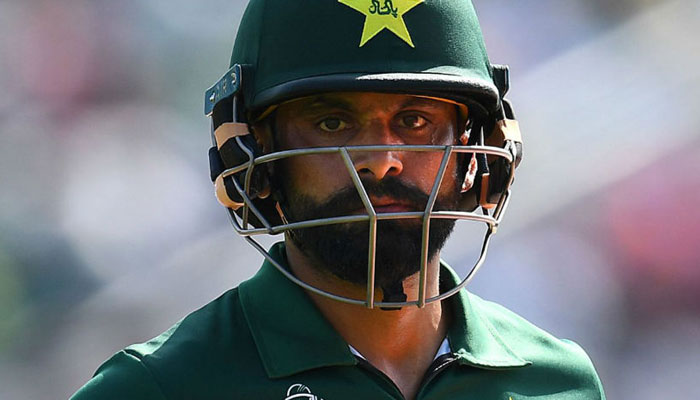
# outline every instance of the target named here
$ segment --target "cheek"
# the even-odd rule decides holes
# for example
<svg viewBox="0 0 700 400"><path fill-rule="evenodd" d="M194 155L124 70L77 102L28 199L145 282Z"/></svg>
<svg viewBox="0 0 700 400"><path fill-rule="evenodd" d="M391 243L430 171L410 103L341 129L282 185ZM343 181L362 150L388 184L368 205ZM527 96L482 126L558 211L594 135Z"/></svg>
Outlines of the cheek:
<svg viewBox="0 0 700 400"><path fill-rule="evenodd" d="M457 195L460 191L462 183L460 176L463 170L460 166L458 162L461 158L456 154L451 157L451 158L444 176L442 185L441 186L441 193L453 195Z"/></svg>
<svg viewBox="0 0 700 400"><path fill-rule="evenodd" d="M459 162L459 158L457 154L453 154L450 158L443 176L438 195L442 199L454 199L459 196L462 183L460 176L462 168L460 168ZM431 177L433 180L437 175L441 159L436 164L435 171Z"/></svg>
<svg viewBox="0 0 700 400"><path fill-rule="evenodd" d="M294 156L286 159L279 165L285 170L281 173L285 180L284 186L294 192L311 198L315 200L323 200L334 194L339 190L351 184L351 179L339 155L329 154L314 155Z"/></svg>
<svg viewBox="0 0 700 400"><path fill-rule="evenodd" d="M445 154L441 151L436 152L408 152L407 156L404 160L404 169L402 175L402 179L409 181L429 195L439 172L442 159ZM457 155L453 154L448 162L440 187L440 193L447 193L453 191L456 186L455 182L458 174L457 161Z"/></svg>
<svg viewBox="0 0 700 400"><path fill-rule="evenodd" d="M289 122L278 127L278 143L280 150L287 150L309 148L322 146L317 137L311 133L313 128L314 127L307 125L309 124Z"/></svg>
<svg viewBox="0 0 700 400"><path fill-rule="evenodd" d="M442 181L440 188L440 194L454 196L461 186L459 176L463 170L460 166L460 161L465 157L460 157L460 154L453 152L450 157ZM455 134L456 130L454 126L448 125L448 129L442 131L440 136L441 142L435 144L446 145L450 145L459 144L459 140L457 139ZM437 151L436 156L437 160L435 162L435 174L437 174L444 153Z"/></svg>
<svg viewBox="0 0 700 400"><path fill-rule="evenodd" d="M335 182L327 176L328 171L338 170L337 160L339 156L324 154L322 155L308 155L292 156L279 161L275 168L282 180L281 184L285 191L309 197L314 200L321 200L327 196L323 193L329 189L329 183ZM277 143L280 150L290 150L314 147L313 143L309 143L298 126L291 124L278 128L279 137ZM338 166L342 167L342 163Z"/></svg>

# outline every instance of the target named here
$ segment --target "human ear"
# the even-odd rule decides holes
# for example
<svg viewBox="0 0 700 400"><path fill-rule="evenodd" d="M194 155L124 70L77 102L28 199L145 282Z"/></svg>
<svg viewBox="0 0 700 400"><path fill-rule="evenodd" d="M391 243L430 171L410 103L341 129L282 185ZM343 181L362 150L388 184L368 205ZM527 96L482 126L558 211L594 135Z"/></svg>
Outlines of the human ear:
<svg viewBox="0 0 700 400"><path fill-rule="evenodd" d="M257 122L251 125L251 130L254 135L255 139L263 154L269 153L274 151L273 126L271 125L275 122L268 118Z"/></svg>
<svg viewBox="0 0 700 400"><path fill-rule="evenodd" d="M461 193L464 193L468 191L473 187L477 170L478 169L477 162L475 154L472 154L471 158L470 158L466 174L463 182L461 188Z"/></svg>

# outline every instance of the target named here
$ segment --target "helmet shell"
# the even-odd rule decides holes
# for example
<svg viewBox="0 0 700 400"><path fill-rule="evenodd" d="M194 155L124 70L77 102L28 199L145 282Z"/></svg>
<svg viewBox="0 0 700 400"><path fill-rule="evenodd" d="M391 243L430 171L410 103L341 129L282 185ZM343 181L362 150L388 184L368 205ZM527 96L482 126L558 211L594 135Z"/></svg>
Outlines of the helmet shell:
<svg viewBox="0 0 700 400"><path fill-rule="evenodd" d="M452 99L467 104L476 103L489 113L497 109L499 99L477 16L470 0L270 0L250 0L240 24L231 59L231 65L240 64L248 67L241 88L247 111L257 110L294 98L321 92L338 91L368 91L419 94ZM410 44L386 27L361 45L365 23L370 16L357 10L373 7L373 3L398 10L397 16L385 15L381 18L401 18L410 36ZM343 3L355 3L355 8Z"/></svg>

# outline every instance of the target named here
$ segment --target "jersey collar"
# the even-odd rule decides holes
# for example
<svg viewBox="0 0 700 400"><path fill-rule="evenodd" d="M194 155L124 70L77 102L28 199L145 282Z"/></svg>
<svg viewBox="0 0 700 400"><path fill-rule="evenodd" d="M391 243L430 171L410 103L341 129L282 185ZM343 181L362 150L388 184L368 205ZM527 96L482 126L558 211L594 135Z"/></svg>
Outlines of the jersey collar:
<svg viewBox="0 0 700 400"><path fill-rule="evenodd" d="M532 363L520 357L513 348L518 346L518 343L508 343L500 333L498 328L507 329L507 321L497 328L494 310L498 311L502 307L483 300L477 296L465 290L462 290L448 299L452 308L452 321L448 333L450 348L457 358L460 364L489 369L504 369L528 366ZM456 286L461 280L451 267L443 261L441 266L440 283L442 293Z"/></svg>
<svg viewBox="0 0 700 400"><path fill-rule="evenodd" d="M266 372L270 378L279 378L320 367L356 365L357 361L346 343L323 316L303 289L282 275L267 259L256 275L239 286L239 290L242 308ZM269 250L269 254L284 267L288 269L284 244L278 242Z"/></svg>
<svg viewBox="0 0 700 400"><path fill-rule="evenodd" d="M270 378L280 378L316 368L332 366L349 366L357 364L357 360L343 339L323 316L302 288L287 279L270 263L266 260L256 275L240 285L239 290L242 308L259 354L267 374ZM501 337L489 320L485 317L481 306L484 301L464 290L448 299L453 313L452 325L448 333L449 345L460 364L489 369L511 368L526 366L529 362L519 357ZM459 278L449 266L443 263L441 273L441 291L448 290L459 282ZM287 268L284 243L276 243L268 253L282 265Z"/></svg>

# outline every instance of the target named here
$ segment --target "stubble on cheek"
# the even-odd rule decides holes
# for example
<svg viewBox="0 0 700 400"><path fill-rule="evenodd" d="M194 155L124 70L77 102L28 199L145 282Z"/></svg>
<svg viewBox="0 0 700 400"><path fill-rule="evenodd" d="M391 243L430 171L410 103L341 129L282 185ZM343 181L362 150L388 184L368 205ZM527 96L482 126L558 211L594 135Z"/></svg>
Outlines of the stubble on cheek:
<svg viewBox="0 0 700 400"><path fill-rule="evenodd" d="M294 156L276 162L275 170L281 178L279 183L284 191L299 194L317 203L321 203L338 191L353 184L349 172L342 161L340 154L310 154L306 155Z"/></svg>

